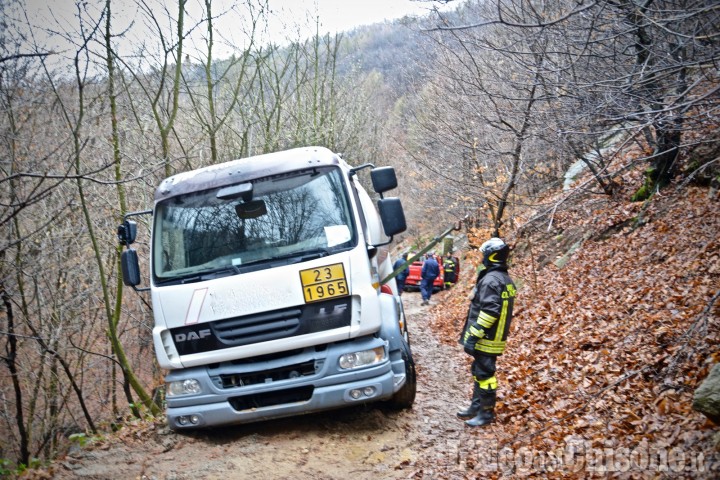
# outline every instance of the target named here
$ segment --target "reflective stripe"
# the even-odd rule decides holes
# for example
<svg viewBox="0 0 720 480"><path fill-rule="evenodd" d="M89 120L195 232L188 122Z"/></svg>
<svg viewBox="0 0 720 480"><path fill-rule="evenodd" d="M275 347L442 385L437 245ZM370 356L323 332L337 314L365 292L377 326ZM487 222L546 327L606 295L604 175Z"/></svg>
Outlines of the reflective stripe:
<svg viewBox="0 0 720 480"><path fill-rule="evenodd" d="M502 303L501 313L497 328L495 337L494 341L502 341L503 335L504 335L505 325L507 317L508 301L506 298Z"/></svg>
<svg viewBox="0 0 720 480"><path fill-rule="evenodd" d="M479 388L487 390L496 390L497 388L497 380L496 376L492 376L494 377L486 378L488 379L478 380L477 377L473 377L477 383L479 387Z"/></svg>
<svg viewBox="0 0 720 480"><path fill-rule="evenodd" d="M487 353L494 354L502 354L504 351L506 341L496 341L481 339L475 346L475 350Z"/></svg>
<svg viewBox="0 0 720 480"><path fill-rule="evenodd" d="M484 337L484 333L473 326L471 325L468 330L469 334L474 336L480 338Z"/></svg>
<svg viewBox="0 0 720 480"><path fill-rule="evenodd" d="M482 311L478 314L477 322L482 326L486 328L491 328L497 319L497 318L493 316Z"/></svg>

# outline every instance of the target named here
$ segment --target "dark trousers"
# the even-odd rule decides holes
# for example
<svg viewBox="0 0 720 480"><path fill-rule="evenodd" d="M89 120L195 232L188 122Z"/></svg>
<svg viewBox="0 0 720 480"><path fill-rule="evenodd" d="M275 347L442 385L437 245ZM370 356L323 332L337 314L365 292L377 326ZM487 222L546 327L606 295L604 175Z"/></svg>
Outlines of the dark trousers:
<svg viewBox="0 0 720 480"><path fill-rule="evenodd" d="M457 413L460 418L464 418L476 415L476 417L466 423L471 426L483 426L493 421L496 398L497 381L495 376L496 366L495 368L496 357L483 354L479 352L473 352L473 361L471 367L471 372L473 376L473 392L471 406L466 410Z"/></svg>
<svg viewBox="0 0 720 480"><path fill-rule="evenodd" d="M423 278L420 285L421 295L422 299L427 301L431 298L433 290L433 285L435 278Z"/></svg>
<svg viewBox="0 0 720 480"><path fill-rule="evenodd" d="M482 388L488 390L496 390L497 386L497 382L495 381L496 365L496 357L479 353L473 355L474 359L471 366L471 371L474 381Z"/></svg>

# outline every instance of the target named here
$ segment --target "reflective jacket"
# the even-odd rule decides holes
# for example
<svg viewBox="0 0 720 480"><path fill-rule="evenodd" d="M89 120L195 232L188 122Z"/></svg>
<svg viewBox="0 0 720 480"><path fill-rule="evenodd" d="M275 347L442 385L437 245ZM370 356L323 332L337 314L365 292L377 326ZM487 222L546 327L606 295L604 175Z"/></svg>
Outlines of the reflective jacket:
<svg viewBox="0 0 720 480"><path fill-rule="evenodd" d="M479 274L474 294L460 341L463 345L466 352L471 353L475 352L494 356L501 355L504 351L513 313L513 307L516 294L515 286L508 274L506 266L495 266L483 271Z"/></svg>
<svg viewBox="0 0 720 480"><path fill-rule="evenodd" d="M443 261L443 267L445 272L447 273L449 272L454 273L456 265L454 260L451 258L445 258Z"/></svg>

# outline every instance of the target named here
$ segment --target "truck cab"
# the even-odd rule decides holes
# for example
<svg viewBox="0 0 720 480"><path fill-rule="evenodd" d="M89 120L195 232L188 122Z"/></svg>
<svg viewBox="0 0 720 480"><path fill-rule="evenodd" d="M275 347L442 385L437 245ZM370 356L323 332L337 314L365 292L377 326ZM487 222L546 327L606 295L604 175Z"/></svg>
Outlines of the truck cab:
<svg viewBox="0 0 720 480"><path fill-rule="evenodd" d="M402 305L394 281L381 282L393 269L387 246L393 236L406 228L400 200L382 196L398 184L392 167L350 166L338 155L323 147L307 147L242 159L179 174L163 180L155 192L148 271L154 318L153 341L159 365L167 370L165 391L168 423L173 430L249 422L331 409L367 402L386 401L400 408L411 406L415 396L415 372ZM123 281L137 289L141 282L137 253L130 247L122 255ZM130 213L117 233L122 244L131 245L137 231ZM376 206L357 178L364 169L369 169L374 190L381 196Z"/></svg>

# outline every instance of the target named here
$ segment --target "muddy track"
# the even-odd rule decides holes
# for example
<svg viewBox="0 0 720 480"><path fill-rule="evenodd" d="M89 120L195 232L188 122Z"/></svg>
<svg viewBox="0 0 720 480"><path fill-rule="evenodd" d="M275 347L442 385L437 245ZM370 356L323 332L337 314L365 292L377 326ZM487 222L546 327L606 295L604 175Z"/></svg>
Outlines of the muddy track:
<svg viewBox="0 0 720 480"><path fill-rule="evenodd" d="M420 306L420 294L414 292L403 295L411 338L411 344L418 371L418 393L412 410L396 411L374 405L246 425L182 434L175 433L163 426L109 440L91 449L76 452L54 466L54 478L183 480L188 479L294 479L303 478L324 479L465 478L464 444L472 437L477 442L477 433L472 432L453 416L457 407L466 404L469 391L467 368L461 349L441 344L430 330L427 317L430 307ZM441 301L442 295L433 298L434 303Z"/></svg>

